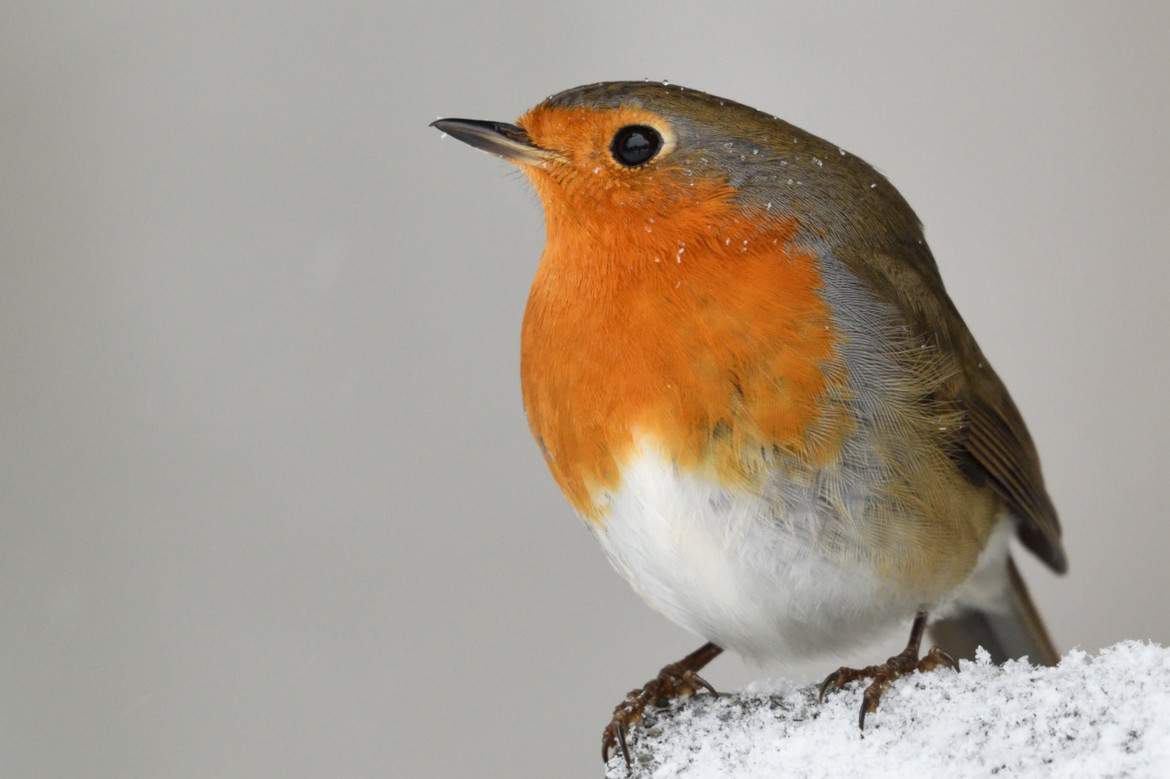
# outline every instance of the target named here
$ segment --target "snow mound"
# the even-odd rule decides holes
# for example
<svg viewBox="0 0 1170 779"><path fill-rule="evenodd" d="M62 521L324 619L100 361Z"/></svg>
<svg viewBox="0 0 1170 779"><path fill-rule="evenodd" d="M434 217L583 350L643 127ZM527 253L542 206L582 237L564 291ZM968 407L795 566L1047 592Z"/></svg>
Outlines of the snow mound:
<svg viewBox="0 0 1170 779"><path fill-rule="evenodd" d="M1054 668L1032 666L1024 659L996 667L982 651L974 662L963 662L961 674L945 668L900 679L885 693L878 711L867 716L864 733L857 729L862 683L828 694L823 704L817 704L815 688L782 683L755 684L740 692L713 697L704 693L649 712L630 732L633 771L628 774L620 753L609 762L607 777L684 777L688 779L854 776L875 779L912 776L979 777L1170 777L1170 650L1154 644L1129 641L1101 650L1095 657L1074 649Z"/></svg>

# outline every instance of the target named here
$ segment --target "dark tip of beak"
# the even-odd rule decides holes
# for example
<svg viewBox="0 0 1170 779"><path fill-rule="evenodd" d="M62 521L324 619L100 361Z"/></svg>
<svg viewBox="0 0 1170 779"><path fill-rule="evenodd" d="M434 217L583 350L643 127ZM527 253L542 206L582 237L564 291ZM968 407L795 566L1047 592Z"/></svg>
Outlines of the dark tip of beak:
<svg viewBox="0 0 1170 779"><path fill-rule="evenodd" d="M533 144L524 130L514 125L489 121L451 118L436 120L429 125L451 136L474 147L502 157L519 164L537 165L560 156L555 153L545 150Z"/></svg>

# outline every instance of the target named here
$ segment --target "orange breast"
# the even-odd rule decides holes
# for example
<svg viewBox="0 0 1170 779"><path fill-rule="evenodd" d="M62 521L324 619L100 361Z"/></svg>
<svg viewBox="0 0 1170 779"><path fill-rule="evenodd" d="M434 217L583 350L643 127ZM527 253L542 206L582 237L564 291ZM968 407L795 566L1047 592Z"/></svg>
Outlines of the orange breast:
<svg viewBox="0 0 1170 779"><path fill-rule="evenodd" d="M621 465L643 436L658 441L678 468L710 474L725 483L754 488L778 458L816 467L832 460L852 427L844 366L835 348L839 335L819 291L822 285L817 259L792 246L795 224L759 214L760 225L749 223L724 186L696 183L680 204L676 191L636 202L597 202L584 213L544 196L549 240L532 287L522 330L522 384L528 420L556 480L577 511L594 522L604 523L603 493L621 486ZM675 200L669 208L660 207L663 197Z"/></svg>

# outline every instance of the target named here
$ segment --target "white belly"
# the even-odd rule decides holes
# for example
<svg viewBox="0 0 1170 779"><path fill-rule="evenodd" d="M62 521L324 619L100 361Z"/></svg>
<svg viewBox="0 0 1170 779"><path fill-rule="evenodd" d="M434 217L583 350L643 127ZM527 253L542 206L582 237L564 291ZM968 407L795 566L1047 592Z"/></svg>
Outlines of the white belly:
<svg viewBox="0 0 1170 779"><path fill-rule="evenodd" d="M678 472L651 443L646 442L624 467L621 487L607 496L609 512L597 537L615 567L652 607L703 638L752 659L786 658L791 660L844 652L878 636L883 630L911 617L922 605L923 594L908 592L880 579L867 560L866 551L840 531L827 538L825 509L813 489L805 499L799 489L787 490L782 511L758 495L726 489L714 481Z"/></svg>

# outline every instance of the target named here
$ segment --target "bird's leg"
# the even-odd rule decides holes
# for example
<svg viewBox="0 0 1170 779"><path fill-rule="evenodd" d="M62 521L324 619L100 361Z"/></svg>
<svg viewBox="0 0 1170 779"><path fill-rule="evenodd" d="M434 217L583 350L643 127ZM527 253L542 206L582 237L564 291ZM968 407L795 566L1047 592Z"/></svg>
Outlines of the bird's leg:
<svg viewBox="0 0 1170 779"><path fill-rule="evenodd" d="M859 679L873 679L864 692L859 718L859 727L863 730L866 714L876 710L883 694L895 680L914 671L928 671L944 665L959 671L959 664L952 656L937 646L932 647L923 658L919 658L920 645L926 625L927 613L921 610L916 616L906 648L899 654L889 658L885 664L858 669L842 667L825 678L819 689L819 699L823 700L824 694L830 686L840 687Z"/></svg>
<svg viewBox="0 0 1170 779"><path fill-rule="evenodd" d="M700 689L705 689L714 695L718 694L711 685L699 676L698 672L724 650L709 642L681 660L663 667L655 678L640 688L631 691L615 709L612 720L603 733L603 760L608 762L611 751L619 745L628 768L631 761L625 737L629 726L640 720L646 707L650 705L660 705L672 698L696 693Z"/></svg>

